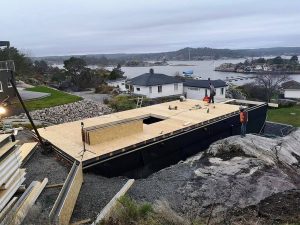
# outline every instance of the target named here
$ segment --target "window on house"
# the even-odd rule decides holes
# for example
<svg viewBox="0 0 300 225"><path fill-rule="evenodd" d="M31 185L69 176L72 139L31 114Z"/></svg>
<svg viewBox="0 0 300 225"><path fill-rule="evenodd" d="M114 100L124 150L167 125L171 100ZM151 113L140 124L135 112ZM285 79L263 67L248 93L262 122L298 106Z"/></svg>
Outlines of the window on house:
<svg viewBox="0 0 300 225"><path fill-rule="evenodd" d="M174 91L178 91L178 83L177 83L175 84L174 85Z"/></svg>
<svg viewBox="0 0 300 225"><path fill-rule="evenodd" d="M224 88L221 88L220 92L222 96L224 93Z"/></svg>
<svg viewBox="0 0 300 225"><path fill-rule="evenodd" d="M0 83L0 92L3 92L3 88L1 80Z"/></svg>
<svg viewBox="0 0 300 225"><path fill-rule="evenodd" d="M140 88L136 88L136 91L140 91Z"/></svg>
<svg viewBox="0 0 300 225"><path fill-rule="evenodd" d="M162 86L160 84L158 87L158 93L161 93L162 91Z"/></svg>
<svg viewBox="0 0 300 225"><path fill-rule="evenodd" d="M152 87L150 85L149 89L149 93L152 93Z"/></svg>
<svg viewBox="0 0 300 225"><path fill-rule="evenodd" d="M207 91L207 89L205 89L205 96L208 96Z"/></svg>

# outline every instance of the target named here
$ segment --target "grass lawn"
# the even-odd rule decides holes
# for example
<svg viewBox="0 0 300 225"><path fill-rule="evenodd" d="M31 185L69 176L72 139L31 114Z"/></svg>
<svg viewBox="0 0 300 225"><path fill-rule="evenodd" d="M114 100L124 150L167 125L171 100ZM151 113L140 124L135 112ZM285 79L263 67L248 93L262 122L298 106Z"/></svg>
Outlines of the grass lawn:
<svg viewBox="0 0 300 225"><path fill-rule="evenodd" d="M44 86L37 86L35 87L26 89L26 90L31 91L49 93L52 95L50 96L42 99L29 101L25 102L26 105L29 111L34 110L52 107L55 106L66 104L82 100L82 98L77 96L73 95L60 91Z"/></svg>
<svg viewBox="0 0 300 225"><path fill-rule="evenodd" d="M268 112L268 116L267 120L274 122L276 122L288 124L292 125L296 127L300 127L300 106L298 105L296 106L284 108L274 109L269 109Z"/></svg>

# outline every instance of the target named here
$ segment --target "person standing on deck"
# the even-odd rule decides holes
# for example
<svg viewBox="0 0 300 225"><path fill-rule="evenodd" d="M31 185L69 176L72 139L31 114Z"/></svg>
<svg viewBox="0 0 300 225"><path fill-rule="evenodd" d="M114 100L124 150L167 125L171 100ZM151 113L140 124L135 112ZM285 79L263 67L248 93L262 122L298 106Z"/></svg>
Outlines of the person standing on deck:
<svg viewBox="0 0 300 225"><path fill-rule="evenodd" d="M216 93L215 87L213 86L211 82L209 84L210 96L209 103L212 103L210 102L214 103L214 97Z"/></svg>
<svg viewBox="0 0 300 225"><path fill-rule="evenodd" d="M248 115L247 113L241 105L240 108L240 114L241 130L241 137L245 137L246 135L246 128L248 120Z"/></svg>

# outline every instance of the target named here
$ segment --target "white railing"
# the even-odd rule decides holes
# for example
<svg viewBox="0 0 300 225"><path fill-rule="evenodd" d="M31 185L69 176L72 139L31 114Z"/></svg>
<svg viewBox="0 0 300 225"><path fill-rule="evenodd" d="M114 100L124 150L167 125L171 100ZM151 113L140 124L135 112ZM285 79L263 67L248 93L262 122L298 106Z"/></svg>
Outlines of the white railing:
<svg viewBox="0 0 300 225"><path fill-rule="evenodd" d="M0 71L2 70L6 70L6 71L10 70L15 71L15 67L14 62L13 60L7 60L5 61L0 61Z"/></svg>

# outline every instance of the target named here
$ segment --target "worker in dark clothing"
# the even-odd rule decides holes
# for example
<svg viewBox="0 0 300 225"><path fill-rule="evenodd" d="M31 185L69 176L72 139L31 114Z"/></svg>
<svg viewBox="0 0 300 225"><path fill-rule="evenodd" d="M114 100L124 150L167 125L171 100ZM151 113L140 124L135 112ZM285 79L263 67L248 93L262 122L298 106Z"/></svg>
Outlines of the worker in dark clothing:
<svg viewBox="0 0 300 225"><path fill-rule="evenodd" d="M214 103L214 96L216 95L216 91L213 85L211 84L213 83L209 83L210 96L209 103L212 103L210 102Z"/></svg>
<svg viewBox="0 0 300 225"><path fill-rule="evenodd" d="M241 130L241 137L245 137L246 135L246 128L248 120L248 115L247 113L241 105L240 110L240 114Z"/></svg>

